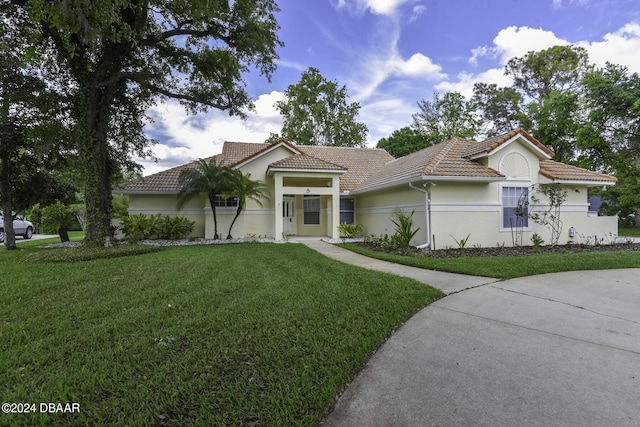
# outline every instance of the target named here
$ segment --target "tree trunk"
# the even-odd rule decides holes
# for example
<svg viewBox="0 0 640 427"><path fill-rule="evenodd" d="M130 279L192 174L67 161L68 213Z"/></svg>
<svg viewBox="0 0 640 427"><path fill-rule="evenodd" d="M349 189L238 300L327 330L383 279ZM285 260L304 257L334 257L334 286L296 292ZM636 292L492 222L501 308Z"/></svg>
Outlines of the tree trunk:
<svg viewBox="0 0 640 427"><path fill-rule="evenodd" d="M60 239L62 243L70 241L67 228L65 227L59 227L58 230L58 232Z"/></svg>
<svg viewBox="0 0 640 427"><path fill-rule="evenodd" d="M635 213L635 226L636 228L640 228L640 208L638 208Z"/></svg>
<svg viewBox="0 0 640 427"><path fill-rule="evenodd" d="M4 221L3 227L4 229L4 246L5 250L14 250L17 248L15 238L15 232L13 226L10 179L10 162L8 150L2 150L0 168L0 193L2 200L2 206ZM1 143L8 143L8 141L0 142Z"/></svg>
<svg viewBox="0 0 640 427"><path fill-rule="evenodd" d="M108 138L111 115L111 108L117 92L115 85L100 88L90 85L86 91L88 94L84 113L82 117L82 135L80 155L85 167L85 193L86 209L85 242L86 246L104 246L110 233L111 209L111 188L112 177L114 173Z"/></svg>
<svg viewBox="0 0 640 427"><path fill-rule="evenodd" d="M209 193L209 199L212 210L213 217L214 221L214 234L213 239L217 241L220 237L219 233L218 235L217 222L217 217L215 203L215 192L213 195Z"/></svg>
<svg viewBox="0 0 640 427"><path fill-rule="evenodd" d="M227 241L228 240L232 239L231 231L237 219L241 213L243 208L239 200L238 205L238 206L235 217L230 225L227 237Z"/></svg>

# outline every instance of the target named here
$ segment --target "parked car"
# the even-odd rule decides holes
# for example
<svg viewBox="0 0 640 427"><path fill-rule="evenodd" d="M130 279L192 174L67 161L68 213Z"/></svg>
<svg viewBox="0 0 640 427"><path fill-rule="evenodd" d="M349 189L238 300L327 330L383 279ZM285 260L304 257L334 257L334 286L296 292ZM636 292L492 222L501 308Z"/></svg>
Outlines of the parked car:
<svg viewBox="0 0 640 427"><path fill-rule="evenodd" d="M25 239L30 239L33 234L34 227L32 223L14 212L12 213L13 221L13 226L16 236L21 235ZM4 220L3 213L4 212L0 211L0 243L4 242Z"/></svg>

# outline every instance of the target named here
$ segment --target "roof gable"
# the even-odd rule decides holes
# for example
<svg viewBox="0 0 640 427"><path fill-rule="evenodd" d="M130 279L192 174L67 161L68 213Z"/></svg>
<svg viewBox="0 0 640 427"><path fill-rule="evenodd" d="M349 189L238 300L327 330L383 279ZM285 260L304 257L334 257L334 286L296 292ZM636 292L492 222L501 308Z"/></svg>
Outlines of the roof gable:
<svg viewBox="0 0 640 427"><path fill-rule="evenodd" d="M541 159L551 159L554 155L553 151L541 143L523 129L518 128L513 131L486 139L469 146L469 149L462 155L472 160L491 155L505 148L515 141L523 139L526 143L527 147Z"/></svg>
<svg viewBox="0 0 640 427"><path fill-rule="evenodd" d="M301 154L302 152L294 145L288 141L283 139L280 139L271 144L231 143L225 142L222 155L225 159L224 166L235 168L238 168L279 148L283 147L290 151L293 154ZM240 157L244 154L246 154L244 157ZM226 162L228 156L228 165ZM256 147L248 147L253 145Z"/></svg>

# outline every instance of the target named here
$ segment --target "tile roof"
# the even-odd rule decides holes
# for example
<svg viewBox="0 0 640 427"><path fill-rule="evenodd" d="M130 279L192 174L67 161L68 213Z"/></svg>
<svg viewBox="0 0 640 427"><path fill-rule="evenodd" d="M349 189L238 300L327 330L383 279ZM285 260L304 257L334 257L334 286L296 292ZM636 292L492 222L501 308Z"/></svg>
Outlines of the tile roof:
<svg viewBox="0 0 640 427"><path fill-rule="evenodd" d="M364 148L338 147L314 146L297 147L307 154L319 158L347 169L347 172L340 177L340 192L354 191L359 184L366 179L380 170L386 164L394 159L389 153L382 149Z"/></svg>
<svg viewBox="0 0 640 427"><path fill-rule="evenodd" d="M385 186L397 185L425 178L475 179L492 180L505 178L498 172L470 158L490 153L519 134L551 157L554 153L521 129L517 130L479 142L456 137L398 159L394 158L384 150L367 148L312 146L298 146L283 140L271 144L261 143L225 142L221 154L214 156L221 166L234 167L243 163L279 144L287 145L292 150L292 155L271 164L270 168L339 171L345 171L340 178L340 192L364 191ZM195 161L123 184L116 189L126 192L178 192L178 176L184 169L195 167ZM540 173L551 180L615 183L617 178L552 161L544 158L540 163Z"/></svg>
<svg viewBox="0 0 640 427"><path fill-rule="evenodd" d="M617 182L617 178L604 174L569 165L549 160L540 160L540 173L549 179L563 181L587 181L607 183L613 183Z"/></svg>
<svg viewBox="0 0 640 427"><path fill-rule="evenodd" d="M490 153L517 135L520 135L526 139L550 157L554 156L554 152L538 141L536 139L523 129L518 128L510 132L492 137L476 143L470 146L467 152L462 156L471 158L480 155Z"/></svg>
<svg viewBox="0 0 640 427"><path fill-rule="evenodd" d="M346 170L340 180L340 192L353 191L358 184L381 168L386 163L394 158L384 150L367 148L304 146L297 146L285 141L278 141L274 144L284 143L302 154L295 154L271 165L276 167L291 169L315 169L339 171ZM142 178L133 180L119 186L117 190L128 192L178 192L178 177L184 169L195 167L195 161ZM259 143L225 142L221 153L214 156L221 166L233 167L269 149L273 144Z"/></svg>
<svg viewBox="0 0 640 427"><path fill-rule="evenodd" d="M464 157L465 154L476 141L455 137L448 140L395 160L387 164L378 172L363 182L357 187L357 191L368 189L385 185L391 185L420 179L424 176L442 177L497 178L504 178L502 174L475 161L470 160Z"/></svg>
<svg viewBox="0 0 640 427"><path fill-rule="evenodd" d="M178 178L183 170L195 168L195 161L187 164L182 165L163 171L141 178L135 179L122 184L116 187L116 190L122 190L126 192L152 192L156 193L171 192L178 192ZM205 158L207 162L213 157L219 162L219 155Z"/></svg>
<svg viewBox="0 0 640 427"><path fill-rule="evenodd" d="M277 161L269 165L269 169L294 169L315 170L338 171L346 171L345 167L305 154L296 154Z"/></svg>

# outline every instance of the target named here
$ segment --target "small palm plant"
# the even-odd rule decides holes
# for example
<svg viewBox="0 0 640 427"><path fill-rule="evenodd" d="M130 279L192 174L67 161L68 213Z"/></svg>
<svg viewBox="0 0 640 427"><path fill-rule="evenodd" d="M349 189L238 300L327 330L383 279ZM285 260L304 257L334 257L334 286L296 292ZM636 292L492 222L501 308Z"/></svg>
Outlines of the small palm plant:
<svg viewBox="0 0 640 427"><path fill-rule="evenodd" d="M413 226L413 215L416 210L412 210L409 214L398 208L394 213L395 219L390 220L395 226L395 230L399 245L404 250L408 249L410 242L420 229L419 227L414 229Z"/></svg>
<svg viewBox="0 0 640 427"><path fill-rule="evenodd" d="M221 194L229 189L229 182L230 170L217 164L214 157L207 162L205 159L198 159L195 163L195 169L184 169L179 176L179 189L177 201L177 208L182 209L187 202L193 198L203 193L207 194L212 210L214 222L214 237L215 241L221 237L218 233L215 200L217 194Z"/></svg>
<svg viewBox="0 0 640 427"><path fill-rule="evenodd" d="M269 190L264 182L258 180L256 181L250 179L251 173L244 174L239 170L229 170L229 189L223 193L223 197L228 198L237 197L238 203L236 214L229 228L227 239L232 239L231 231L237 219L245 207L248 199L255 200L262 208L261 198L266 198L270 196Z"/></svg>

